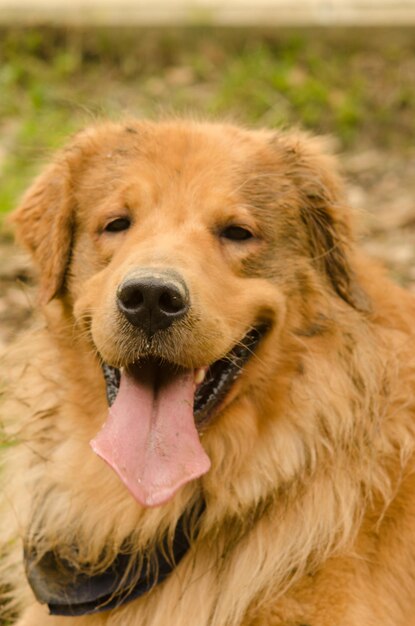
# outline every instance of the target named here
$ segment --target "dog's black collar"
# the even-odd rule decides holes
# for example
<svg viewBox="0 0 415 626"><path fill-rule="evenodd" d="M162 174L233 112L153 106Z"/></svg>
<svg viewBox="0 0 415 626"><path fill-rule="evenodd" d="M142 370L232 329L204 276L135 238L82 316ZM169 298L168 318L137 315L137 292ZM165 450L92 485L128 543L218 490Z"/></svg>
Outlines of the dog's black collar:
<svg viewBox="0 0 415 626"><path fill-rule="evenodd" d="M63 558L55 551L49 551L39 558L35 547L25 548L24 554L26 574L30 585L38 601L43 604L47 604L52 615L71 616L79 616L98 613L119 607L147 593L156 586L164 581L179 563L189 550L191 543L187 526L190 518L199 520L204 508L200 506L190 514L186 512L179 520L172 541L165 539L153 552L138 555L131 567L131 555L120 553L109 567L102 573L89 575L83 571L81 566L77 567Z"/></svg>

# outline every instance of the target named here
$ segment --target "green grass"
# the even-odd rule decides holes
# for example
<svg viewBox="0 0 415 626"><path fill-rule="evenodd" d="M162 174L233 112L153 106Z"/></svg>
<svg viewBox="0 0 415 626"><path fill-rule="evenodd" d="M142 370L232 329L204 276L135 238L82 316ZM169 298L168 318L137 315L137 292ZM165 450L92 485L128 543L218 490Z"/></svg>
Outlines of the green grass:
<svg viewBox="0 0 415 626"><path fill-rule="evenodd" d="M330 133L339 138L341 148L352 148L358 145L393 146L403 149L413 140L415 92L415 45L410 37L394 33L361 36L319 32L268 33L206 29L184 30L98 30L0 30L0 213L7 213L14 205L28 182L56 148L63 144L67 135L101 117L117 117L127 114L156 117L162 113L194 113L210 117L230 117L244 123L274 127L296 124L319 133Z"/></svg>

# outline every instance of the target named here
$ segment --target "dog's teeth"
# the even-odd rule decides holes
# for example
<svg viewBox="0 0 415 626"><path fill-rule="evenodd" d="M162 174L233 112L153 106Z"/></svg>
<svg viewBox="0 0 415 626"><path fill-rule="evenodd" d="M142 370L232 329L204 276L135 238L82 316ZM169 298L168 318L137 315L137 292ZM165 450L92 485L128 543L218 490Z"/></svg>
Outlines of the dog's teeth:
<svg viewBox="0 0 415 626"><path fill-rule="evenodd" d="M200 384L202 383L206 375L207 368L200 368L195 371L195 379L194 377L195 384L199 385Z"/></svg>

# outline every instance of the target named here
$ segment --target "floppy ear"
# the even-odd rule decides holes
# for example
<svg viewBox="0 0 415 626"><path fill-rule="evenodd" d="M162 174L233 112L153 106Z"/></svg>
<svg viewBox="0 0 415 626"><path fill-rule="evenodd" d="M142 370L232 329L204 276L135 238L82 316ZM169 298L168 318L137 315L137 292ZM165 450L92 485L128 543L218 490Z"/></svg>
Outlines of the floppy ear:
<svg viewBox="0 0 415 626"><path fill-rule="evenodd" d="M368 312L370 308L369 298L359 284L350 261L353 241L352 212L345 204L343 198L343 184L337 173L337 162L328 152L324 140L320 138L311 138L300 134L288 139L286 146L290 153L290 160L292 164L292 174L299 188L301 196L300 216L305 228L309 253L316 268L326 276L336 293L345 301L359 311Z"/></svg>
<svg viewBox="0 0 415 626"><path fill-rule="evenodd" d="M368 297L358 283L354 272L349 263L348 252L349 242L345 231L345 225L338 222L332 208L326 205L315 204L316 198L309 198L310 204L301 208L301 218L306 227L311 257L314 264L324 272L328 278L336 293L345 301L359 311L369 312L370 308Z"/></svg>
<svg viewBox="0 0 415 626"><path fill-rule="evenodd" d="M39 299L44 305L60 293L64 285L65 274L69 263L72 239L72 223L73 205L71 189L69 168L65 160L61 159L52 164L38 178L25 194L20 205L12 215L11 220L15 225L17 238L31 253L39 272L40 284Z"/></svg>

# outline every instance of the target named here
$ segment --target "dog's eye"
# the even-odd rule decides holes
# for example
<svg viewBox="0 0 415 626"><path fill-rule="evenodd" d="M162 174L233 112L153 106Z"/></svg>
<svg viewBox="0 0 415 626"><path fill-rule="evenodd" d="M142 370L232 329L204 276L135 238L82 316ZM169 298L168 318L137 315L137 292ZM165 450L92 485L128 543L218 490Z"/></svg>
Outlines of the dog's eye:
<svg viewBox="0 0 415 626"><path fill-rule="evenodd" d="M254 236L251 231L246 228L239 226L233 225L229 225L221 231L220 235L224 238L233 241L246 241L253 238Z"/></svg>
<svg viewBox="0 0 415 626"><path fill-rule="evenodd" d="M105 226L104 231L107 232L114 233L126 230L131 226L131 220L127 217L120 217L122 218L117 218L111 221Z"/></svg>

